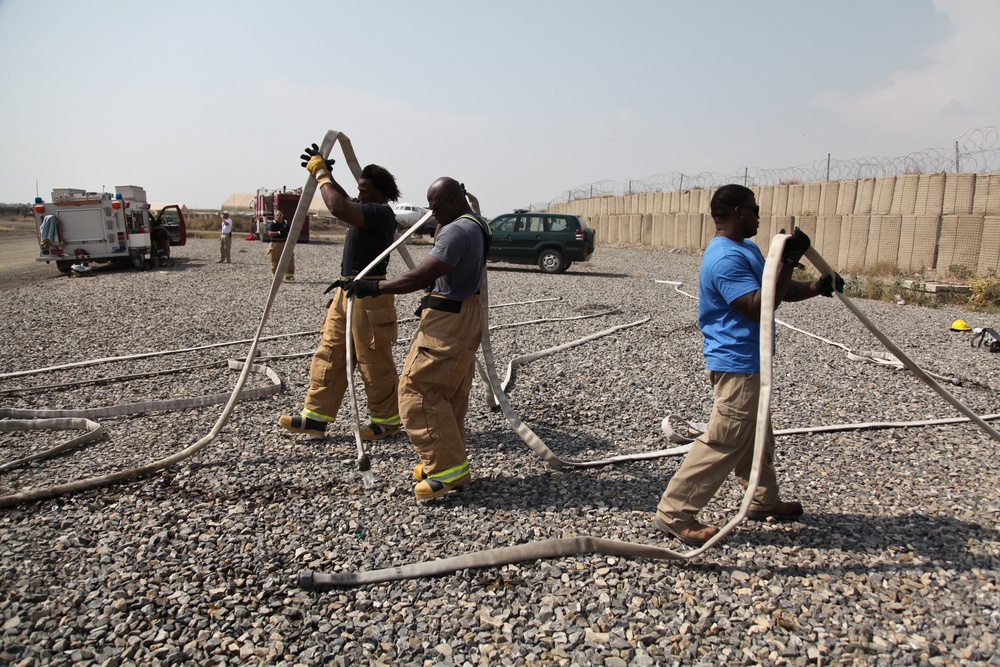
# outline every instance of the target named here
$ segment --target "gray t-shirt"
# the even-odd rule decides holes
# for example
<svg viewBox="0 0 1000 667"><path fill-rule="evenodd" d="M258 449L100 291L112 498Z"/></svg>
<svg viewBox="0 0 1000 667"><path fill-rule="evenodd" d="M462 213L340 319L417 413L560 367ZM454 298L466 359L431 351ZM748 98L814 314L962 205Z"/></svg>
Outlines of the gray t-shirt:
<svg viewBox="0 0 1000 667"><path fill-rule="evenodd" d="M484 262L484 232L477 222L465 217L460 217L439 229L430 256L452 267L452 270L436 280L433 288L433 292L455 299L466 299L479 291Z"/></svg>

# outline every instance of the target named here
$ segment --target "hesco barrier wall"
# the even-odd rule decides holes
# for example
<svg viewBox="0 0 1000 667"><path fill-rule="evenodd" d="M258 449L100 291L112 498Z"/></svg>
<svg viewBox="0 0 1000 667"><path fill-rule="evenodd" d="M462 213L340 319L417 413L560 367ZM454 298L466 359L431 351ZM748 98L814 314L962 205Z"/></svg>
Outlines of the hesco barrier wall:
<svg viewBox="0 0 1000 667"><path fill-rule="evenodd" d="M890 176L863 180L751 187L761 208L760 230L754 240L765 252L774 234L800 226L827 261L838 270L849 274L879 264L894 264L907 273L971 273L982 277L1000 271L1000 174L956 174L937 173ZM715 232L709 207L714 188L580 199L552 206L550 211L580 215L595 229L598 243L703 250Z"/></svg>

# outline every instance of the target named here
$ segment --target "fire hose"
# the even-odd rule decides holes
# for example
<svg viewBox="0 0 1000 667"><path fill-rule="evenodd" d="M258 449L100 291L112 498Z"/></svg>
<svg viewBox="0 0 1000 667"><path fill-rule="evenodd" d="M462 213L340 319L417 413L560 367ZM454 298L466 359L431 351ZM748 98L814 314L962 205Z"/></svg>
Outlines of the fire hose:
<svg viewBox="0 0 1000 667"><path fill-rule="evenodd" d="M762 291L761 356L761 400L758 410L758 428L749 485L739 512L712 538L699 548L683 553L659 547L580 536L484 551L453 558L370 572L330 575L311 572L299 573L299 584L305 587L346 586L441 574L471 567L482 567L575 554L596 553L664 559L690 559L703 553L724 537L744 518L759 479L764 429L769 422L771 383L771 343L773 339L774 285L779 257L787 235L778 235L773 240L766 263ZM0 507L8 506L138 478L165 468L191 456L212 442L227 422L237 401L244 396L243 388L250 372L269 372L267 368L230 360L230 366L242 371L223 411L209 434L183 450L153 463L113 474L0 498ZM687 450L682 448L614 457L597 461L571 462L560 459L514 413L496 372L489 335L488 318L484 317L483 353L492 396L488 397L491 403L498 403L510 423L533 451L554 467L592 467L628 461L675 455ZM309 176L291 224L289 240L279 260L266 305L247 357L254 358L261 335L315 190L315 179ZM842 293L837 296L910 370L995 439L1000 440L999 434L937 384L886 337ZM355 176L361 171L347 137L331 130L324 139L321 152L326 156L338 140ZM578 341L527 356L533 358L646 322L642 320L603 331ZM426 220L426 216L385 251L385 255L398 248L409 266L413 264L401 244ZM52 428L91 428L84 438L96 439L93 427L83 422L61 422ZM813 248L805 255L821 272L833 272ZM361 442L356 403L353 408L360 463L368 457ZM488 287L484 268L481 302L488 309ZM508 382L516 365L512 361L508 373ZM16 417L18 413L0 413L0 417ZM280 380L268 390L280 391ZM358 277L370 271L370 265ZM28 428L44 427L38 423ZM357 400L352 388L352 401Z"/></svg>
<svg viewBox="0 0 1000 667"><path fill-rule="evenodd" d="M596 553L659 560L689 560L702 554L719 542L745 518L759 482L766 435L769 424L773 374L773 356L775 297L776 278L781 265L780 258L788 235L778 234L772 241L765 264L761 290L760 346L760 391L752 465L747 486L739 510L720 530L701 546L686 552L679 552L665 547L582 536L552 539L470 553L454 557L365 572L321 573L307 570L299 573L298 582L303 588L318 589L361 585L421 577L437 576L469 568L493 567L525 561ZM1000 434L938 384L887 337L842 293L836 292L837 297L909 370L994 439L1000 442ZM810 248L805 256L823 275L832 274L833 270L814 248ZM497 392L499 383L494 368L491 373L492 386L502 404L509 406L502 391Z"/></svg>
<svg viewBox="0 0 1000 667"><path fill-rule="evenodd" d="M21 504L137 479L171 466L193 455L212 442L227 422L238 400L277 394L281 389L281 381L273 370L265 366L229 359L229 368L242 371L232 394L219 394L171 400L136 403L84 410L34 410L7 408L0 409L0 431L14 431L52 429L87 429L87 433L69 442L20 460L6 463L0 470L52 456L73 446L99 438L104 430L91 419L162 410L175 410L201 407L225 402L226 406L210 432L198 441L178 452L150 463L118 472L0 497L0 508ZM250 372L263 374L270 379L271 385L244 391L245 382ZM256 351L256 341L252 347L252 353Z"/></svg>
<svg viewBox="0 0 1000 667"><path fill-rule="evenodd" d="M0 471L50 457L84 443L93 441L103 436L103 428L92 420L96 418L157 411L186 409L222 403L226 405L209 433L181 451L147 464L121 471L0 497L0 508L41 500L137 479L160 471L194 455L214 440L225 425L239 400L277 394L281 389L281 381L271 369L260 365L228 360L229 368L242 371L232 393L172 400L146 402L84 410L32 410L0 408L0 431L49 430L85 430L84 434L47 450L3 464ZM247 359L257 358L259 341L285 336L261 336L316 189L315 179L310 175L304 187L290 227L289 236L275 271L265 307L254 338L242 341L251 343ZM103 358L0 375L0 379L111 362L161 356L234 344L227 342L182 349ZM373 483L368 456L362 444L351 366L348 362L349 382L359 465L366 487ZM352 173L358 179L362 171L349 139L339 131L328 131L320 150L326 158L335 143L339 142ZM429 218L429 214L408 230L374 262L362 272L361 277L393 250L398 250L409 268L414 265L403 243ZM591 336L514 360L508 370L508 382L516 363L523 363L613 332L615 328ZM258 389L243 390L250 372L265 374L271 381L271 385ZM547 460L556 464L562 463L526 426L518 430L534 436L534 448L546 452ZM631 459L616 457L596 464L601 465ZM495 407L495 390L488 398L491 407ZM348 303L348 328L350 324L352 302ZM352 353L348 336L347 354L349 362ZM665 452L660 455L672 455L677 452Z"/></svg>

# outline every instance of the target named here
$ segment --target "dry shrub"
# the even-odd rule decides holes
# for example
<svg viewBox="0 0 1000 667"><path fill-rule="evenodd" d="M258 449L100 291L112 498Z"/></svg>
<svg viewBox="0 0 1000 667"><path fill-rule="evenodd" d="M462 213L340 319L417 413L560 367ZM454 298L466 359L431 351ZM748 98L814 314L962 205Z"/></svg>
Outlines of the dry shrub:
<svg viewBox="0 0 1000 667"><path fill-rule="evenodd" d="M1000 308L1000 278L994 274L983 278L977 279L970 281L970 292L968 303L971 307L986 309L995 309Z"/></svg>

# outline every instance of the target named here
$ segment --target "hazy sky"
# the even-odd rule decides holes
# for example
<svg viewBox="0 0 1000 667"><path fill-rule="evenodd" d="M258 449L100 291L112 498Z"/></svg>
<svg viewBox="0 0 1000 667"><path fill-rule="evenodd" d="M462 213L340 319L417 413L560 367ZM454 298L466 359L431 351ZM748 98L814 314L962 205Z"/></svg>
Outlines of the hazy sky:
<svg viewBox="0 0 1000 667"><path fill-rule="evenodd" d="M196 208L218 207L232 192L253 192L259 187L302 187L306 175L298 159L303 147L335 128L349 136L361 162L382 164L396 175L405 201L426 204L426 188L437 176L452 175L478 195L488 216L556 198L572 187L595 181L640 178L673 171L738 173L745 167L784 168L832 157L900 156L923 149L949 146L968 130L1000 124L1000 0L726 0L457 2L445 1L224 1L0 0L0 202L24 202L62 187L111 190L121 184L142 185L152 201L183 203ZM357 190L345 166L337 164L334 174L352 194Z"/></svg>

